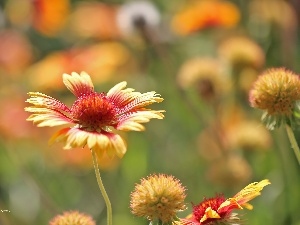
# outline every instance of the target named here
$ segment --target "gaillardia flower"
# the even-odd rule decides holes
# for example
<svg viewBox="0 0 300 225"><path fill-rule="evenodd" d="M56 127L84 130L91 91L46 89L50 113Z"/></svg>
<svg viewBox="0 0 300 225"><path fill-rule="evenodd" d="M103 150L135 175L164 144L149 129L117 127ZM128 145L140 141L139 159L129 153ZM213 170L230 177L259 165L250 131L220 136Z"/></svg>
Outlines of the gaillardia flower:
<svg viewBox="0 0 300 225"><path fill-rule="evenodd" d="M250 210L254 207L247 202L260 195L260 191L267 185L271 183L267 180L261 180L263 181L251 183L239 192L232 198L225 199L223 195L217 195L213 198L204 199L201 203L193 206L193 213L186 218L180 220L179 224L186 225L201 225L208 224L206 225L221 224L236 224L236 222L240 220L237 216L237 214L231 212L235 209L242 209L244 207Z"/></svg>
<svg viewBox="0 0 300 225"><path fill-rule="evenodd" d="M62 215L58 215L53 218L49 223L49 225L96 225L96 224L92 218L88 215L77 211L72 211L68 212L64 212Z"/></svg>
<svg viewBox="0 0 300 225"><path fill-rule="evenodd" d="M57 141L63 141L65 144L64 149L87 146L95 151L99 157L105 152L111 157L115 155L121 158L126 153L126 145L123 139L117 134L113 133L111 128L122 131L142 131L145 127L140 123L147 123L151 118L161 119L164 117L161 110L156 111L145 108L145 106L164 100L154 91L144 93L136 92L131 88L125 88L127 83L123 82L116 85L106 93L98 93L94 91L94 87L90 77L87 73L83 72L80 74L74 72L70 75L66 74L63 75L63 81L66 86L77 98L71 107L66 106L65 104L47 95L37 92L29 92L30 98L25 101L33 105L24 109L27 111L33 113L27 120L32 121L39 127L48 126L68 125L73 124L76 126L64 128L55 133L50 140L50 143Z"/></svg>
<svg viewBox="0 0 300 225"><path fill-rule="evenodd" d="M185 188L181 184L179 180L169 175L160 174L158 175L152 175L148 177L141 180L141 184L136 184L134 192L131 193L131 199L130 206L133 214L140 217L145 217L149 220L153 222L159 220L162 224L166 223L170 223L174 221L177 212L186 209L184 202L185 196Z"/></svg>
<svg viewBox="0 0 300 225"><path fill-rule="evenodd" d="M299 76L292 72L283 68L273 68L266 71L261 75L258 78L254 84L252 89L249 95L249 100L252 107L261 109L265 111L262 117L262 122L266 124L267 128L272 130L272 129L280 127L281 123L285 124L293 125L295 118L295 113L299 112L300 88L300 81Z"/></svg>

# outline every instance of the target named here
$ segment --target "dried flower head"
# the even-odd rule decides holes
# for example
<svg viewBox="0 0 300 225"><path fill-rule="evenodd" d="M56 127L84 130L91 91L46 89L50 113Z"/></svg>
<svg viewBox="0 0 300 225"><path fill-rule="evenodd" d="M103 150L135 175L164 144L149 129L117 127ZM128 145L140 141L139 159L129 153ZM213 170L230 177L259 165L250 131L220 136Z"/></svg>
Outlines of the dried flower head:
<svg viewBox="0 0 300 225"><path fill-rule="evenodd" d="M164 101L154 91L145 93L134 92L134 89L128 88L124 89L127 84L125 81L116 85L106 93L98 93L94 91L94 87L90 77L87 73L83 72L80 75L74 72L70 75L66 74L63 75L63 81L66 86L77 98L73 105L70 108L60 101L39 92L29 92L30 98L26 101L33 105L24 109L27 111L33 113L27 120L32 121L40 127L46 126L53 127L51 126L68 125L72 124L76 126L64 128L55 133L50 140L50 143L57 141L63 141L65 144L65 149L87 146L95 151L100 158L105 153L112 157L116 155L121 158L126 152L126 145L121 136L113 132L111 128L122 131L141 131L145 129L141 123L149 122L152 118L163 119L162 109L157 111L144 108L150 104Z"/></svg>
<svg viewBox="0 0 300 225"><path fill-rule="evenodd" d="M174 177L169 175L160 174L158 175L152 175L148 177L141 180L141 184L137 184L134 191L131 194L131 199L130 206L133 214L140 217L145 217L151 221L159 220L163 223L167 223L173 221L178 211L183 211L186 207L184 201L186 196L185 192L185 188L181 185L180 181Z"/></svg>
<svg viewBox="0 0 300 225"><path fill-rule="evenodd" d="M219 194L212 198L206 198L201 202L197 205L193 205L193 213L186 218L180 220L181 224L186 225L200 225L207 224L211 225L216 224L225 224L223 225L232 224L236 224L240 220L235 213L232 213L232 210L237 209L242 209L244 207L250 210L254 207L247 202L261 194L260 191L267 185L271 183L267 180L261 180L263 181L251 183L239 192L232 198L225 199L224 196Z"/></svg>
<svg viewBox="0 0 300 225"><path fill-rule="evenodd" d="M293 125L295 119L294 112L299 110L300 88L300 83L299 76L292 72L283 68L273 68L266 71L261 75L258 78L254 84L252 89L249 95L249 100L252 107L261 109L265 111L262 117L262 121L266 124L267 128L270 129L278 128L283 123L287 123Z"/></svg>
<svg viewBox="0 0 300 225"><path fill-rule="evenodd" d="M53 218L49 223L49 225L96 225L96 224L93 219L89 215L75 211L71 211L69 212L65 212L61 215L58 215Z"/></svg>

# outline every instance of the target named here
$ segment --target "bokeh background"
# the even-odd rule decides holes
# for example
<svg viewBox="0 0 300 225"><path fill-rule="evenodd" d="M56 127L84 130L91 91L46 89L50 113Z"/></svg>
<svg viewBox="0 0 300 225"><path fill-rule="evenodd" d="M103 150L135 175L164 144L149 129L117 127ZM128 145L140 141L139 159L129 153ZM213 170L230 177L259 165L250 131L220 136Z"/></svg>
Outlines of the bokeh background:
<svg viewBox="0 0 300 225"><path fill-rule="evenodd" d="M62 73L86 71L90 74L98 92L105 92L118 82L126 80L129 86L140 92L153 91L159 92L165 100L151 108L166 110L165 119L152 121L146 125L146 132L122 133L128 144L128 150L123 159L99 159L104 184L111 199L113 208L113 223L117 225L126 224L136 225L149 224L145 219L133 217L129 209L130 194L140 179L154 173L170 174L178 178L187 189L187 210L178 214L183 217L191 213L192 203L196 204L206 197L212 197L217 193L223 193L227 197L231 197L248 183L268 178L272 183L263 190L261 196L252 201L254 211L241 211L245 224L300 225L300 169L283 129L268 131L260 122L261 112L249 106L248 93L257 76L270 67L285 67L300 74L300 41L299 37L300 5L299 0L174 0L136 1L114 0L100 1L80 0L1 0L0 6L0 225L36 225L46 224L56 215L68 210L77 210L91 215L98 224L106 224L106 209L95 178L90 151L86 148L64 151L61 144L48 145L48 139L58 128L37 128L25 119L30 115L24 112L28 91L38 91L59 99L70 106L75 98L62 84ZM300 131L296 130L296 136L300 142Z"/></svg>

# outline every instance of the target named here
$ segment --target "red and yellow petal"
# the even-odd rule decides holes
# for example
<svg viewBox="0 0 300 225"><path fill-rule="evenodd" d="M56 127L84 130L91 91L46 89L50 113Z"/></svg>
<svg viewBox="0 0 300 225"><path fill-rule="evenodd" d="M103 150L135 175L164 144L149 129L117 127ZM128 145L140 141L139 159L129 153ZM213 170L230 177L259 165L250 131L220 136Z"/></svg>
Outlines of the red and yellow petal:
<svg viewBox="0 0 300 225"><path fill-rule="evenodd" d="M43 127L47 126L50 127L62 125L71 124L72 122L72 120L63 114L50 109L39 109L32 107L28 107L24 109L28 112L33 112L33 111L37 112L31 115L27 118L27 121L33 121L34 124L37 124L38 127Z"/></svg>
<svg viewBox="0 0 300 225"><path fill-rule="evenodd" d="M123 89L126 87L127 83L124 81L119 83L112 88L108 91L107 96L109 99L111 101L122 110L121 111L120 113L130 112L129 111L149 105L156 102L162 102L164 98L158 97L160 96L153 91L144 93L136 92L134 92L134 89L130 88Z"/></svg>
<svg viewBox="0 0 300 225"><path fill-rule="evenodd" d="M91 149L93 149L100 158L105 152L110 158L116 155L120 158L125 154L127 149L125 141L118 135L113 133L102 131L101 133L95 132L85 131L75 127L73 128L66 128L59 131L53 135L49 142L52 143L55 141L61 141L65 143L64 149L69 149L79 147L83 147L86 145Z"/></svg>
<svg viewBox="0 0 300 225"><path fill-rule="evenodd" d="M132 130L137 131L142 131L145 129L143 125L141 125L141 123L145 123L151 121L149 120L154 118L157 119L163 119L164 117L163 113L162 115L163 110L161 111L147 110L149 111L139 111L132 113L126 114L121 116L120 121L117 126L116 129L124 131L128 131Z"/></svg>
<svg viewBox="0 0 300 225"><path fill-rule="evenodd" d="M107 92L107 95L111 100L120 99L123 93L122 92L122 91L125 92L125 90L129 90L126 92L131 92L134 90L132 89L128 89L122 90L127 86L127 82L126 81L122 81L124 82L121 82L117 84L113 87Z"/></svg>
<svg viewBox="0 0 300 225"><path fill-rule="evenodd" d="M67 135L68 131L72 128L64 128L60 130L53 134L51 138L49 139L48 144L50 144L50 145L54 143L55 142L64 142L66 141L68 136Z"/></svg>
<svg viewBox="0 0 300 225"><path fill-rule="evenodd" d="M201 225L199 221L197 221L187 218L181 218L180 221L175 221L177 222L172 225Z"/></svg>
<svg viewBox="0 0 300 225"><path fill-rule="evenodd" d="M266 186L270 184L269 180L266 179L259 182L255 182L250 184L243 189L239 192L232 198L227 199L226 201L222 203L218 209L219 213L234 209L242 209L242 207L244 207L250 210L254 207L253 206L247 202L260 195L260 191Z"/></svg>
<svg viewBox="0 0 300 225"><path fill-rule="evenodd" d="M116 155L120 158L122 158L126 152L127 150L127 146L125 141L120 135L112 133L108 133L108 131L106 134L109 138L110 139L110 143L107 149L106 148L106 152L109 157L114 157L112 156Z"/></svg>
<svg viewBox="0 0 300 225"><path fill-rule="evenodd" d="M70 113L70 110L65 104L54 98L38 92L30 92L27 94L31 97L25 101L25 102L29 103L33 105L37 108L43 108L52 109L58 111L62 111L68 113ZM26 111L26 108L25 109Z"/></svg>
<svg viewBox="0 0 300 225"><path fill-rule="evenodd" d="M238 203L234 198L229 198L220 205L217 211L219 213L224 213L232 211L234 209L243 209L241 205L239 204Z"/></svg>
<svg viewBox="0 0 300 225"><path fill-rule="evenodd" d="M58 100L44 94L37 92L29 92L30 98L25 101L33 105L29 107L25 107L25 111L33 113L27 120L28 121L32 121L40 127L47 126L51 126L49 127L67 124L69 124L73 122L71 118L69 118L66 114L70 113L70 109L64 104Z"/></svg>
<svg viewBox="0 0 300 225"><path fill-rule="evenodd" d="M130 98L128 98L127 104L123 106L120 113L125 113L138 110L146 106L154 103L158 103L163 101L164 99L158 96L160 95L153 91L151 92L142 93L136 92L132 92L130 96Z"/></svg>
<svg viewBox="0 0 300 225"><path fill-rule="evenodd" d="M200 223L202 223L208 219L218 219L222 217L214 210L210 207L208 207L205 211L205 212L204 216L200 219Z"/></svg>
<svg viewBox="0 0 300 225"><path fill-rule="evenodd" d="M63 74L63 82L68 89L77 97L79 97L83 95L84 94L89 94L93 92L94 92L94 86L90 77L86 72L82 72L79 74L75 72L72 72L71 75L67 74Z"/></svg>
<svg viewBox="0 0 300 225"><path fill-rule="evenodd" d="M269 180L266 179L259 182L255 182L250 184L243 189L234 196L235 200L242 206L244 206L247 202L260 195L261 194L260 191L266 186L270 184Z"/></svg>

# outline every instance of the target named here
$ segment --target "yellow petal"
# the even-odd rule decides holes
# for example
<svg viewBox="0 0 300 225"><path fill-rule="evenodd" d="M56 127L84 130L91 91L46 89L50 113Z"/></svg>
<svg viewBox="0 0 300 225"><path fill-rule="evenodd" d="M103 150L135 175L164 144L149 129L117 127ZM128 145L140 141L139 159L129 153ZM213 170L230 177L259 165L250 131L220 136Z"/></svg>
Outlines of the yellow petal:
<svg viewBox="0 0 300 225"><path fill-rule="evenodd" d="M245 203L260 195L261 194L260 191L266 186L270 184L269 180L266 179L259 182L255 182L250 184L247 186L234 196L234 197L239 204L243 206L244 204Z"/></svg>
<svg viewBox="0 0 300 225"><path fill-rule="evenodd" d="M203 217L201 218L200 223L202 223L208 219L216 219L221 218L219 214L214 210L210 207L208 207L205 211L205 213Z"/></svg>

